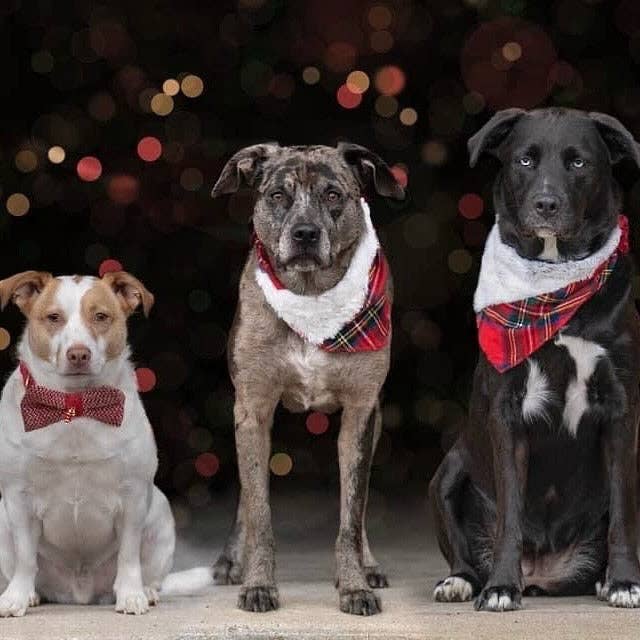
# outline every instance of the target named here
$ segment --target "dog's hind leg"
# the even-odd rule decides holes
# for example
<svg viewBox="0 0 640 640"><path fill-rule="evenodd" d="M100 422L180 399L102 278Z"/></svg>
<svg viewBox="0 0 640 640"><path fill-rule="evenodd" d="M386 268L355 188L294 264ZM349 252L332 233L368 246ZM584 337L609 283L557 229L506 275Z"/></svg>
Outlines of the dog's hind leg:
<svg viewBox="0 0 640 640"><path fill-rule="evenodd" d="M438 583L434 590L434 599L441 602L457 602L470 600L480 589L481 585L477 572L474 567L466 535L459 517L460 493L467 479L461 454L455 446L448 452L429 485L430 502L432 507L439 545L450 566L450 575Z"/></svg>
<svg viewBox="0 0 640 640"><path fill-rule="evenodd" d="M385 588L389 586L387 577L380 567L370 548L366 526L366 515L369 493L369 486L370 478L368 476L367 483L363 516L362 533L362 548L363 564L366 577L369 586L376 588ZM378 401L374 413L374 430L372 448L372 459L373 459L381 433L382 427L382 417L379 403Z"/></svg>
<svg viewBox="0 0 640 640"><path fill-rule="evenodd" d="M5 590L12 576L15 569L15 555L13 539L7 518L3 501L0 498L0 593Z"/></svg>
<svg viewBox="0 0 640 640"><path fill-rule="evenodd" d="M358 615L372 615L381 611L380 602L368 584L363 565L363 520L368 481L373 450L373 444L376 416L376 407L347 406L343 410L341 426L338 442L341 492L340 526L336 544L337 575L341 611Z"/></svg>
<svg viewBox="0 0 640 640"><path fill-rule="evenodd" d="M225 543L222 553L220 554L213 567L214 583L220 585L240 584L242 580L244 548L246 537L246 531L243 492L240 490L235 518L232 529Z"/></svg>

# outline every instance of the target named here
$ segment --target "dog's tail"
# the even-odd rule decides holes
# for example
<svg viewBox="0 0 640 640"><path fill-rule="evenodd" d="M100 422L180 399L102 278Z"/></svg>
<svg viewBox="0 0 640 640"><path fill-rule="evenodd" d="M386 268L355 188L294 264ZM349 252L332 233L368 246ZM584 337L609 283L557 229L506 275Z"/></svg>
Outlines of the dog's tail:
<svg viewBox="0 0 640 640"><path fill-rule="evenodd" d="M201 593L214 584L212 568L202 566L186 570L168 574L163 581L161 586L160 593L166 596L181 596L196 595Z"/></svg>

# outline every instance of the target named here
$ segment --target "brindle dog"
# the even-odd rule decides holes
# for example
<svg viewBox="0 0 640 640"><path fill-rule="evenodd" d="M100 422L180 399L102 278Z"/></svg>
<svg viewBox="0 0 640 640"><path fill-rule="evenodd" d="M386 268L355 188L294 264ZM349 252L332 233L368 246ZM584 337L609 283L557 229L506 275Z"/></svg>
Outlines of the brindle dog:
<svg viewBox="0 0 640 640"><path fill-rule="evenodd" d="M272 310L256 280L257 255L251 250L241 279L238 305L229 341L229 367L236 394L234 416L241 493L234 529L213 569L218 584L242 583L238 606L247 611L266 612L280 606L274 575L274 542L269 501L269 463L273 414L280 400L291 411L317 410L327 412L342 410L338 448L341 488L340 526L336 544L337 582L341 611L366 616L380 612L380 601L371 588L387 586L387 581L370 550L364 525L370 467L381 426L378 397L389 368L389 343L379 351L352 353L328 353L301 338ZM293 293L311 298L331 289L342 281L367 227L361 201L363 191L371 186L382 196L402 198L404 194L387 165L377 155L360 146L342 143L336 148L321 146L280 147L276 144L260 144L243 149L228 161L211 195L233 193L246 184L256 195L253 218L254 231L268 253L278 278ZM392 296L390 280L387 295Z"/></svg>

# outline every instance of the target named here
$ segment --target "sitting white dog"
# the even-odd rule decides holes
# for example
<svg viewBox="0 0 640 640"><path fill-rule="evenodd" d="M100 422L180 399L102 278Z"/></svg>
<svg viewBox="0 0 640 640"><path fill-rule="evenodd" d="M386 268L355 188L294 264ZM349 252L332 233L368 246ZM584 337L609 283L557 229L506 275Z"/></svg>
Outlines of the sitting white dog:
<svg viewBox="0 0 640 640"><path fill-rule="evenodd" d="M0 281L0 308L12 300L29 319L18 348L19 366L8 379L0 401L0 585L0 616L20 616L41 600L65 603L113 603L118 612L141 614L158 601L158 593L192 593L213 582L208 568L168 575L173 559L176 529L167 499L152 482L157 468L157 452L153 433L139 397L134 369L129 360L126 319L140 305L146 316L155 300L139 280L125 272L109 273L102 278L71 276L53 278L52 274L30 271Z"/></svg>

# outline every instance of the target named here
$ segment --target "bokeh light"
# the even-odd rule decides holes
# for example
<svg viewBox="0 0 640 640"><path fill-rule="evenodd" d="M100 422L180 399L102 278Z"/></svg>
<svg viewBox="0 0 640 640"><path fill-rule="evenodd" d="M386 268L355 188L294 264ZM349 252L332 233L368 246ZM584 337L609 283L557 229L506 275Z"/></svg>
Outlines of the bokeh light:
<svg viewBox="0 0 640 640"><path fill-rule="evenodd" d="M318 412L312 412L307 416L306 423L307 430L314 435L320 435L326 432L329 427L329 419L326 414Z"/></svg>
<svg viewBox="0 0 640 640"><path fill-rule="evenodd" d="M159 159L162 154L162 144L158 138L152 136L148 136L143 138L138 142L137 151L138 156L143 160L147 162L154 162Z"/></svg>
<svg viewBox="0 0 640 640"><path fill-rule="evenodd" d="M112 259L105 259L100 265L98 271L101 278L107 273L123 271L123 266L118 260Z"/></svg>
<svg viewBox="0 0 640 640"><path fill-rule="evenodd" d="M194 464L197 471L200 476L208 478L213 476L218 472L220 465L218 458L213 452L204 452L197 457Z"/></svg>
<svg viewBox="0 0 640 640"><path fill-rule="evenodd" d="M395 96L402 92L406 83L405 73L398 66L392 65L388 65L379 69L375 75L375 85L377 90L384 96Z"/></svg>
<svg viewBox="0 0 640 640"><path fill-rule="evenodd" d="M125 174L119 174L110 177L107 183L107 192L111 200L116 203L122 205L127 205L132 203L137 199L139 192L139 183L138 179L131 175Z"/></svg>
<svg viewBox="0 0 640 640"><path fill-rule="evenodd" d="M376 4L369 9L367 16L370 26L374 29L379 30L386 29L391 26L393 19L393 15L389 7L383 4Z"/></svg>
<svg viewBox="0 0 640 640"><path fill-rule="evenodd" d="M202 188L204 181L204 177L201 171L198 168L190 167L183 170L180 176L180 184L185 190L194 192Z"/></svg>
<svg viewBox="0 0 640 640"><path fill-rule="evenodd" d="M416 110L412 108L403 108L399 114L399 118L402 124L406 126L411 126L415 125L418 119L418 114Z"/></svg>
<svg viewBox="0 0 640 640"><path fill-rule="evenodd" d="M162 116L167 116L173 111L174 105L173 97L164 93L156 93L152 98L150 104L151 111L157 115Z"/></svg>
<svg viewBox="0 0 640 640"><path fill-rule="evenodd" d="M385 53L391 50L394 44L394 39L392 34L388 31L382 30L384 31L376 31L370 35L370 43L371 49L377 53Z"/></svg>
<svg viewBox="0 0 640 640"><path fill-rule="evenodd" d="M6 205L7 210L12 216L19 217L26 215L30 208L30 202L27 196L22 193L14 193L7 198Z"/></svg>
<svg viewBox="0 0 640 640"><path fill-rule="evenodd" d="M473 263L473 259L470 253L465 249L456 249L449 254L448 261L449 268L455 273L460 274L464 274L469 271Z"/></svg>
<svg viewBox="0 0 640 640"><path fill-rule="evenodd" d="M484 204L483 200L479 195L471 193L463 195L459 200L458 205L458 210L462 216L468 219L474 219L478 218L482 215L484 208Z"/></svg>
<svg viewBox="0 0 640 640"><path fill-rule="evenodd" d="M35 170L38 165L38 157L31 149L22 149L15 155L15 165L18 170L24 173L29 173Z"/></svg>
<svg viewBox="0 0 640 640"><path fill-rule="evenodd" d="M364 71L356 70L348 74L345 85L353 94L362 94L366 92L370 85L370 80L368 76Z"/></svg>
<svg viewBox="0 0 640 640"><path fill-rule="evenodd" d="M169 96L176 96L180 91L180 84L177 80L173 78L169 78L163 82L162 89L165 94Z"/></svg>
<svg viewBox="0 0 640 640"><path fill-rule="evenodd" d="M293 467L293 462L291 458L287 453L280 452L275 454L271 457L269 465L272 473L277 476L285 476L289 474Z"/></svg>
<svg viewBox="0 0 640 640"><path fill-rule="evenodd" d="M64 149L60 146L55 145L49 148L47 155L50 162L54 164L60 164L64 161L66 157L66 153Z"/></svg>
<svg viewBox="0 0 640 640"><path fill-rule="evenodd" d="M445 164L448 158L448 152L446 146L442 142L435 140L431 140L424 144L421 155L424 162L429 165L434 166L441 166Z"/></svg>
<svg viewBox="0 0 640 640"><path fill-rule="evenodd" d="M92 182L98 180L102 174L102 165L99 159L94 156L85 156L79 160L76 166L76 171L80 179L86 182Z"/></svg>
<svg viewBox="0 0 640 640"><path fill-rule="evenodd" d="M404 165L399 164L395 164L390 168L391 172L396 180L402 187L406 187L408 184L408 168Z"/></svg>
<svg viewBox="0 0 640 640"><path fill-rule="evenodd" d="M320 80L320 72L317 68L313 66L309 66L304 69L302 73L302 77L304 82L309 85L313 85L317 84Z"/></svg>
<svg viewBox="0 0 640 640"><path fill-rule="evenodd" d="M375 110L378 115L385 118L390 118L396 114L399 106L397 99L392 96L382 95L375 99Z"/></svg>
<svg viewBox="0 0 640 640"><path fill-rule="evenodd" d="M155 372L149 368L139 367L141 368L136 368L135 373L137 381L138 390L142 393L149 392L155 388L157 381Z"/></svg>
<svg viewBox="0 0 640 640"><path fill-rule="evenodd" d="M337 89L336 96L339 105L346 109L353 109L359 106L362 101L362 93L353 93L345 83Z"/></svg>
<svg viewBox="0 0 640 640"><path fill-rule="evenodd" d="M191 98L195 98L201 95L204 90L204 84L202 79L198 75L189 74L182 79L181 86L182 93L187 97Z"/></svg>
<svg viewBox="0 0 640 640"><path fill-rule="evenodd" d="M100 92L91 97L88 104L88 110L90 115L96 120L100 122L107 122L115 116L116 110L116 104L112 96L106 92Z"/></svg>
<svg viewBox="0 0 640 640"><path fill-rule="evenodd" d="M0 326L0 351L4 350L8 348L11 342L11 336L9 332L4 328Z"/></svg>

